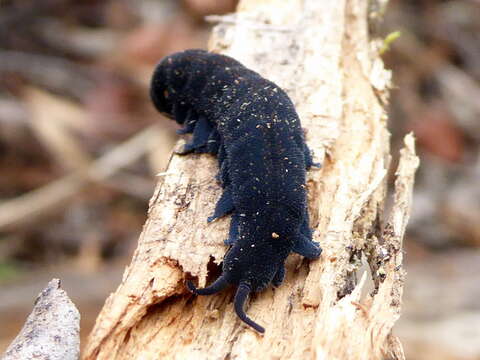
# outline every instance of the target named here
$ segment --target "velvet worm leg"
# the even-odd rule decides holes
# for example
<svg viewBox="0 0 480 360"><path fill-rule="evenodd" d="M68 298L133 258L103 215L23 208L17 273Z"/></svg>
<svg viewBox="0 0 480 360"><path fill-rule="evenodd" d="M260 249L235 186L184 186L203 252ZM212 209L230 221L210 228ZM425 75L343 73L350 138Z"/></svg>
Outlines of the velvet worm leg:
<svg viewBox="0 0 480 360"><path fill-rule="evenodd" d="M221 196L216 205L216 207L213 215L209 217L208 217L207 221L210 222L214 221L216 219L226 215L230 213L234 210L234 204L233 206L232 196L229 188L225 188Z"/></svg>

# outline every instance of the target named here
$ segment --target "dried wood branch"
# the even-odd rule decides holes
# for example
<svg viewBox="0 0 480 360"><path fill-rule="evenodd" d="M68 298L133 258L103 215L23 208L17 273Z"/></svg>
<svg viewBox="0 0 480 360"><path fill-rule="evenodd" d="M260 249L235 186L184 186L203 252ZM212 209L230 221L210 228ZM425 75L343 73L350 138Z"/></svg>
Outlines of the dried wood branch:
<svg viewBox="0 0 480 360"><path fill-rule="evenodd" d="M69 95L77 99L82 99L85 93L94 87L93 74L88 68L83 67L70 61L57 57L13 51L0 50L0 73L9 72L19 73L23 75L33 82L58 92Z"/></svg>
<svg viewBox="0 0 480 360"><path fill-rule="evenodd" d="M412 137L408 135L398 168L393 210L385 223L386 175L390 160L389 137L384 106L387 100L390 77L378 55L378 44L368 39L368 0L350 0L323 2L312 0L244 0L239 3L234 22L231 16L214 29L209 46L211 50L231 55L284 88L293 99L307 133L307 140L319 161L326 154L322 169L310 171L308 180L311 226L315 229L314 238L325 249L319 260L308 263L298 256L292 254L287 261L287 277L281 287L260 292L250 303L249 316L267 328L266 334L261 336L242 324L231 309L232 292L226 291L211 297L196 297L189 294L184 285L185 278L198 276L201 287L222 260L229 219L221 219L211 224L205 222L221 192L214 179L217 169L215 159L207 155L173 156L162 183L158 185L150 203L149 216L132 260L117 291L108 298L87 344L83 359L216 358L255 359L259 358L306 359L404 359L401 343L392 333L393 324L399 318L404 275L402 268L402 240L409 214L414 173L418 164ZM362 258L367 260L371 272L358 276ZM263 25L277 28L293 28L293 31L264 31ZM366 283L370 276L375 290L366 294ZM262 26L242 26L246 23Z"/></svg>
<svg viewBox="0 0 480 360"><path fill-rule="evenodd" d="M14 199L6 201L0 203L0 230L2 230L30 222L56 208L73 196L92 181L97 182L105 182L110 177L142 156L149 150L148 144L157 137L158 127L152 126L136 134L126 141L95 160L84 170L75 171L64 177Z"/></svg>
<svg viewBox="0 0 480 360"><path fill-rule="evenodd" d="M39 295L35 301L35 305L24 326L18 335L7 349L1 360L19 360L28 359L51 360L75 360L79 358L80 348L80 339L79 335L80 325L80 315L75 306L68 297L65 291L60 288L60 281L54 278Z"/></svg>

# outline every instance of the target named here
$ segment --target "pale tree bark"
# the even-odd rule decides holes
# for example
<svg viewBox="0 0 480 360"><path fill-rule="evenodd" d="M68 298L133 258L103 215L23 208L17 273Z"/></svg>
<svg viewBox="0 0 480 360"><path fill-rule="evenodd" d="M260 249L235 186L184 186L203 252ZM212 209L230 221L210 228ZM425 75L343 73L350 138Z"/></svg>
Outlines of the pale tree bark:
<svg viewBox="0 0 480 360"><path fill-rule="evenodd" d="M402 240L409 215L414 172L418 165L412 136L407 136L396 173L396 184L390 216L384 216L386 197L386 175L390 160L389 135L385 110L390 77L378 55L380 43L369 39L368 21L377 7L363 0L318 1L314 0L242 0L236 14L221 19L213 31L209 48L234 57L284 88L294 101L307 134L308 144L324 167L309 171L308 182L311 219L315 240L321 243L324 252L319 260L309 262L293 254L287 261L287 274L284 284L276 289L268 289L252 298L248 310L249 317L266 327L265 335L261 336L238 320L232 309L233 289L214 296L194 297L186 289L184 279L198 277L200 287L215 278L226 248L223 244L230 220L226 218L210 224L206 222L221 191L214 179L217 169L216 159L207 155L173 156L166 173L159 183L151 200L147 221L132 260L117 291L108 298L87 344L83 359L254 359L263 358L298 359L404 359L402 346L391 330L399 316L404 278L402 263ZM362 262L369 265L362 274Z"/></svg>
<svg viewBox="0 0 480 360"><path fill-rule="evenodd" d="M20 332L0 358L2 360L23 360L27 359L48 360L78 360L80 352L80 314L66 293L60 286L60 280L54 279L49 282L47 286L38 296L32 311Z"/></svg>

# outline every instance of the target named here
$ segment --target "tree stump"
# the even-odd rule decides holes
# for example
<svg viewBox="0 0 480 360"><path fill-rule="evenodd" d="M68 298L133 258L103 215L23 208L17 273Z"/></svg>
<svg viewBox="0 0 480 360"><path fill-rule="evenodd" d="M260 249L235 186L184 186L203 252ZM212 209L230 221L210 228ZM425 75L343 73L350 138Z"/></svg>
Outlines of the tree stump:
<svg viewBox="0 0 480 360"><path fill-rule="evenodd" d="M308 183L311 227L315 228L314 239L322 245L323 253L319 260L309 262L294 253L286 260L287 275L284 284L276 289L270 288L250 298L248 315L267 329L263 336L250 329L237 319L232 306L233 289L208 297L192 296L185 287L185 279L197 277L200 288L216 277L226 248L223 242L227 235L230 218L223 218L210 224L206 222L222 190L213 178L218 171L216 159L208 155L173 156L151 199L148 217L132 260L117 291L108 298L92 332L84 353L83 359L250 359L267 358L290 359L405 359L400 342L391 331L400 314L404 275L402 264L402 241L409 215L414 174L418 164L412 135L407 135L398 166L392 207L388 216L384 215L387 192L386 176L390 161L389 136L385 106L387 102L390 73L384 69L378 52L383 42L369 39L369 18L375 17L374 1L361 0L319 1L315 0L242 0L235 14L215 19L220 22L213 31L208 49L232 56L285 89L294 102L306 132L306 139L322 168L309 170Z"/></svg>

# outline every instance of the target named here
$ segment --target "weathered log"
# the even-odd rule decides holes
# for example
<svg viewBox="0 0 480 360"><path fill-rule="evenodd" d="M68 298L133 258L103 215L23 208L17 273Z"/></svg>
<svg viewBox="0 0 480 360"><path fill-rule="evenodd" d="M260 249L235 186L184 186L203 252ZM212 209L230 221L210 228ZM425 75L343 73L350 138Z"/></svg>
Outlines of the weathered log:
<svg viewBox="0 0 480 360"><path fill-rule="evenodd" d="M232 310L232 290L208 297L195 297L185 287L185 278L198 277L200 287L215 277L226 248L223 244L230 220L226 218L210 224L206 222L221 191L214 179L217 170L216 159L207 155L173 156L164 177L159 183L151 200L147 220L132 260L117 291L108 298L87 343L84 359L230 358L245 359L267 358L304 359L404 359L402 346L391 330L400 315L404 273L402 266L402 240L409 215L414 173L418 165L412 136L407 135L397 171L393 205L389 215L384 215L387 192L386 176L390 161L389 135L384 107L387 101L390 73L385 70L378 53L381 43L370 39L368 19L373 17L367 0L320 1L316 0L242 0L235 15L222 18L214 29L209 46L211 50L232 56L278 84L292 97L306 131L308 144L324 167L309 172L308 181L311 226L315 229L314 240L319 242L324 250L320 259L309 263L299 256L291 255L287 261L287 274L284 284L277 289L268 289L251 299L248 315L266 327L266 334L261 336L240 322ZM361 273L362 258L369 270ZM369 292L365 290L368 280L374 288Z"/></svg>
<svg viewBox="0 0 480 360"><path fill-rule="evenodd" d="M1 360L23 360L27 359L50 360L75 360L79 358L80 348L80 316L78 311L67 295L65 291L60 288L60 281L57 279L52 279L48 284L46 288L38 295L33 309L21 331L7 349Z"/></svg>

